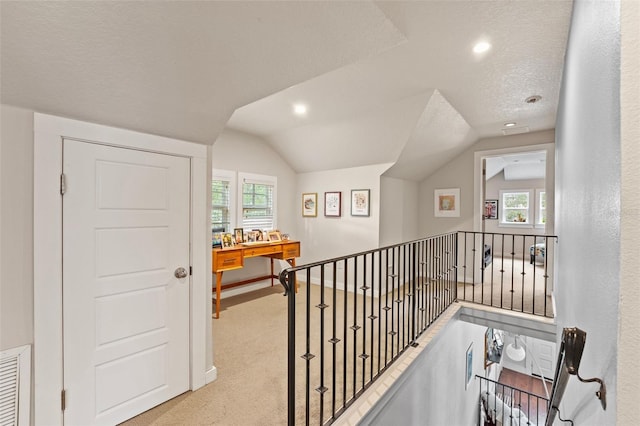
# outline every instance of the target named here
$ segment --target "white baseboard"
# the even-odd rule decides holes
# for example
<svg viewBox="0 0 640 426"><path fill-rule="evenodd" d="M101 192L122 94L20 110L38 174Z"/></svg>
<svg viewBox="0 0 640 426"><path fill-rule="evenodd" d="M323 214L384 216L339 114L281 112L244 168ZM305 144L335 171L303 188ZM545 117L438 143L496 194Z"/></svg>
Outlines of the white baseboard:
<svg viewBox="0 0 640 426"><path fill-rule="evenodd" d="M217 379L217 369L214 365L209 370L205 372L205 384L209 384Z"/></svg>

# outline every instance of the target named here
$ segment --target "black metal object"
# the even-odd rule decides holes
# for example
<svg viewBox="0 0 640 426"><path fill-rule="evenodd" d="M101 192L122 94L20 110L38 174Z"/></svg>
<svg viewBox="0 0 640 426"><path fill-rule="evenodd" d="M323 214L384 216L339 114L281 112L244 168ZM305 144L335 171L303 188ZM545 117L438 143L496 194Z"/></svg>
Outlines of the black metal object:
<svg viewBox="0 0 640 426"><path fill-rule="evenodd" d="M549 408L549 399L544 396L539 395L520 389L477 375L475 376L479 381L481 408L480 415L481 417L483 410L490 424L516 425L544 424L547 419ZM480 417L478 424L484 425Z"/></svg>
<svg viewBox="0 0 640 426"><path fill-rule="evenodd" d="M459 300L546 317L554 317L553 306L549 301L552 288L550 274L553 263L553 255L557 237L552 235L487 233L461 230L458 234L459 245L462 249L458 256L458 260L461 265L462 275L459 281ZM476 252L482 252L482 256L477 256ZM490 252L490 259L486 254Z"/></svg>
<svg viewBox="0 0 640 426"><path fill-rule="evenodd" d="M407 349L416 346L416 340L456 299L457 283L457 233L451 233L285 269L279 276L288 300L288 424L331 424ZM294 291L296 276L300 284L298 294ZM300 315L296 315L296 303L299 303ZM297 382L304 386L297 390Z"/></svg>
<svg viewBox="0 0 640 426"><path fill-rule="evenodd" d="M288 301L288 424L331 424L378 378L408 349L417 345L416 340L455 300L462 300L537 315L552 317L551 306L546 300L549 282L549 257L557 238L550 236L465 232L455 232L285 269L280 276ZM544 301L533 298L529 304L528 294L533 295L542 281ZM527 248L539 241L545 242L543 256L535 249L530 253ZM297 277L301 284L298 302L293 284ZM300 304L301 315L296 315L296 302ZM533 274L531 282L526 279L527 274ZM296 390L297 380L304 386Z"/></svg>

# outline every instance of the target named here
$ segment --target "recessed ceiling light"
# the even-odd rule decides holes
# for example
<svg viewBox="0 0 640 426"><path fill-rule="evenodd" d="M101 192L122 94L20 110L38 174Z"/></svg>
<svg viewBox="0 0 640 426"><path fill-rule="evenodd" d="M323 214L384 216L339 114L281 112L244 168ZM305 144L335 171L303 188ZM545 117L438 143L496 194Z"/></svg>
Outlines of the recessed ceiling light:
<svg viewBox="0 0 640 426"><path fill-rule="evenodd" d="M297 115L305 115L307 111L307 109L306 105L302 104L297 104L295 105L294 106L294 113Z"/></svg>
<svg viewBox="0 0 640 426"><path fill-rule="evenodd" d="M504 123L504 127L512 127L516 126L517 123L515 122L506 122L508 123Z"/></svg>
<svg viewBox="0 0 640 426"><path fill-rule="evenodd" d="M481 41L474 45L473 50L473 52L479 54L479 53L483 53L487 51L491 48L491 44L485 41Z"/></svg>

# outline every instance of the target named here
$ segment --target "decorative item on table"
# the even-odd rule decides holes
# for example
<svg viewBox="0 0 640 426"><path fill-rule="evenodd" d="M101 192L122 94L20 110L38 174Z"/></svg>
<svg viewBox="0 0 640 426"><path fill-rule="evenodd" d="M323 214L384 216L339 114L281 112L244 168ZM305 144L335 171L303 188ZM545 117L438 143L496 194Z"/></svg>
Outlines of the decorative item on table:
<svg viewBox="0 0 640 426"><path fill-rule="evenodd" d="M264 239L264 235L262 230L258 229L254 229L251 231L255 232L255 241L263 241Z"/></svg>
<svg viewBox="0 0 640 426"><path fill-rule="evenodd" d="M244 233L243 228L234 228L234 232L235 242L238 244L242 244L240 243L244 242Z"/></svg>
<svg viewBox="0 0 640 426"><path fill-rule="evenodd" d="M270 243L271 242L277 242L282 240L280 232L277 230L272 230L274 231L269 231L268 235Z"/></svg>
<svg viewBox="0 0 640 426"><path fill-rule="evenodd" d="M287 233L283 233L281 234L282 240L283 241L288 241L290 239L290 235Z"/></svg>
<svg viewBox="0 0 640 426"><path fill-rule="evenodd" d="M223 233L218 232L214 232L212 235L212 248L222 247L222 239Z"/></svg>
<svg viewBox="0 0 640 426"><path fill-rule="evenodd" d="M225 233L222 237L222 248L225 249L234 247L234 242L233 235L229 233Z"/></svg>

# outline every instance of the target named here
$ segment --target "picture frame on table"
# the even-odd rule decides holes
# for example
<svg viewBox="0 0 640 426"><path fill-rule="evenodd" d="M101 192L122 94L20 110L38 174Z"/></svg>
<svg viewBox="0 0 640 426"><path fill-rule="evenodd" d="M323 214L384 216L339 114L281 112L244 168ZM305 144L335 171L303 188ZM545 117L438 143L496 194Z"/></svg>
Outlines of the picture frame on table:
<svg viewBox="0 0 640 426"><path fill-rule="evenodd" d="M317 217L317 193L302 193L302 217Z"/></svg>
<svg viewBox="0 0 640 426"><path fill-rule="evenodd" d="M235 244L234 243L234 239L232 234L230 233L226 233L222 235L222 250L226 249L233 248Z"/></svg>
<svg viewBox="0 0 640 426"><path fill-rule="evenodd" d="M351 191L351 216L361 216L368 217L370 214L370 189L356 189Z"/></svg>
<svg viewBox="0 0 640 426"><path fill-rule="evenodd" d="M268 233L268 237L270 242L277 242L282 241L282 238L280 232L276 230L272 231L269 231Z"/></svg>
<svg viewBox="0 0 640 426"><path fill-rule="evenodd" d="M329 217L341 217L341 192L337 191L332 191L324 193L325 203L324 212L324 216Z"/></svg>
<svg viewBox="0 0 640 426"><path fill-rule="evenodd" d="M234 234L235 240L237 244L242 244L240 243L244 242L244 233L243 228L234 228Z"/></svg>
<svg viewBox="0 0 640 426"><path fill-rule="evenodd" d="M438 189L434 190L434 213L435 217L460 217L460 188L451 188L449 189Z"/></svg>
<svg viewBox="0 0 640 426"><path fill-rule="evenodd" d="M223 233L219 232L214 232L212 235L212 248L222 248L222 241Z"/></svg>

